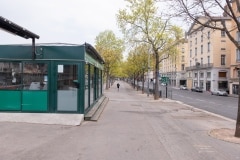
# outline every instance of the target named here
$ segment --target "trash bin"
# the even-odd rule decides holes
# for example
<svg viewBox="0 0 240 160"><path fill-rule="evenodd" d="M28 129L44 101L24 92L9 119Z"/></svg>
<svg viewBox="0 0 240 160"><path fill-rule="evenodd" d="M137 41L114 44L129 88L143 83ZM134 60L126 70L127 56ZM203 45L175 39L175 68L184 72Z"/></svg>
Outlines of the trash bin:
<svg viewBox="0 0 240 160"><path fill-rule="evenodd" d="M162 91L160 89L159 94L160 99L162 96Z"/></svg>

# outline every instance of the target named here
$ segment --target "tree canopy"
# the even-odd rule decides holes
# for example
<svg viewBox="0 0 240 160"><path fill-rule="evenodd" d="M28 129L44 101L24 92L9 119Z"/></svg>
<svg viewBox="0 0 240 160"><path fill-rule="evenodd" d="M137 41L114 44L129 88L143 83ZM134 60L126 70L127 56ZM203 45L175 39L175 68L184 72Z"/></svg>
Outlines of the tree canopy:
<svg viewBox="0 0 240 160"><path fill-rule="evenodd" d="M107 30L103 32L102 32L96 37L95 42L96 43L95 47L96 49L100 54L103 58L105 62L104 69L104 73L106 77L106 89L110 88L109 87L110 82L110 78L116 76L117 73L119 73L115 70L118 70L123 58L124 45L124 41L120 38L116 37L115 35L112 31L108 30Z"/></svg>
<svg viewBox="0 0 240 160"><path fill-rule="evenodd" d="M120 29L121 27L122 32L125 36L126 40L131 44L138 43L142 43L150 45L152 54L154 54L156 63L155 64L155 76L156 82L158 82L159 68L159 64L163 55L167 55L171 54L170 49L176 46L176 42L182 37L182 30L178 27L170 23L170 18L164 19L160 16L157 8L156 1L152 0L126 0L128 4L125 9L119 10L117 15L117 19ZM159 92L155 89L155 99L159 99ZM158 88L158 83L155 83L155 88ZM167 58L167 56L163 58Z"/></svg>

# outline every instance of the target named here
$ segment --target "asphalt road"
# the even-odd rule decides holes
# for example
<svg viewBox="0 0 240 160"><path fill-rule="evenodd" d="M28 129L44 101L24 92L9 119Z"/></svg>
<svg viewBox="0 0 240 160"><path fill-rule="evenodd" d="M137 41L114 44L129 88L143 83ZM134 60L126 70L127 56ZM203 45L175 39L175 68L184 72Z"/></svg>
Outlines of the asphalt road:
<svg viewBox="0 0 240 160"><path fill-rule="evenodd" d="M186 90L172 89L172 99L180 101L184 103L213 113L218 114L225 117L235 120L237 119L238 103L238 98L233 97L229 96L225 97L226 96L221 96L211 95L211 93L210 92L206 92L200 93L188 91Z"/></svg>
<svg viewBox="0 0 240 160"><path fill-rule="evenodd" d="M210 92L196 93L198 92L192 92L189 90L181 90L177 88L173 88L170 86L168 86L168 98L179 101L197 108L205 110L225 117L235 120L237 119L238 105L238 98L229 96L219 96L213 95L212 96ZM162 97L165 98L166 96L166 86L161 86L159 83L159 88L162 92ZM151 82L148 88L152 89L153 88L153 84ZM145 90L147 90L147 83L145 83ZM138 85L140 86L142 85L141 81Z"/></svg>

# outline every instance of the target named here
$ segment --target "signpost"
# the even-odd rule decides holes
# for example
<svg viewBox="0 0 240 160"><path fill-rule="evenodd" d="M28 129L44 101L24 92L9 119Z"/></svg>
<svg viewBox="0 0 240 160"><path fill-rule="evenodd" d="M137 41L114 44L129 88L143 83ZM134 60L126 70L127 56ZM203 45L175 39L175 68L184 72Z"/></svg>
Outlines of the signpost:
<svg viewBox="0 0 240 160"><path fill-rule="evenodd" d="M163 83L168 84L169 78L170 77L161 77L161 83Z"/></svg>
<svg viewBox="0 0 240 160"><path fill-rule="evenodd" d="M169 79L169 77L161 77L161 83L165 83L166 85L166 99L167 97L167 87Z"/></svg>

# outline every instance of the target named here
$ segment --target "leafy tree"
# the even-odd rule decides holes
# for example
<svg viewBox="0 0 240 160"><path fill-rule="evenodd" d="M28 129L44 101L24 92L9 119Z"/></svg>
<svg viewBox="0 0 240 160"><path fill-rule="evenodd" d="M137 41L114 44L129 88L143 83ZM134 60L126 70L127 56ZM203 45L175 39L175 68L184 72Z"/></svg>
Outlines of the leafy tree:
<svg viewBox="0 0 240 160"><path fill-rule="evenodd" d="M100 53L103 58L105 62L104 67L104 74L106 77L106 88L107 90L110 86L110 78L115 76L117 75L116 73L118 69L123 58L123 56L122 54L124 50L124 43L122 39L116 37L114 33L112 31L108 30L107 30L103 32L102 32L96 37L95 41L96 45L95 46L96 50Z"/></svg>
<svg viewBox="0 0 240 160"><path fill-rule="evenodd" d="M155 79L157 83L155 83L155 89L154 99L159 99L159 90L158 92L159 84L159 64L162 59L168 58L169 53L170 55L169 49L173 47L177 41L181 38L182 34L181 29L175 26L170 24L170 19L164 19L158 15L158 9L154 0L126 0L129 4L126 9L120 10L117 15L118 24L129 43L144 43L150 45L155 58L155 68L154 66L155 74ZM166 57L163 56L165 53Z"/></svg>
<svg viewBox="0 0 240 160"><path fill-rule="evenodd" d="M136 46L130 51L129 54L127 61L127 68L124 69L128 70L125 72L129 73L129 77L133 77L134 82L133 83L135 89L135 82L137 79L137 83L139 80L142 81L142 91L144 94L144 81L145 81L144 77L144 73L147 72L148 68L148 56L149 46L148 46L144 44L140 44L142 45Z"/></svg>
<svg viewBox="0 0 240 160"><path fill-rule="evenodd" d="M174 11L178 11L174 14L181 16L186 21L194 22L194 23L204 27L209 28L216 30L220 30L224 32L225 32L228 37L238 50L240 50L240 46L239 39L236 39L236 33L240 33L240 23L239 19L240 13L240 1L238 0L227 0L223 1L219 0L203 0L205 1L199 0L188 1L186 0L174 0L175 4L171 6ZM240 88L239 86L238 112L236 126L235 136L240 138ZM229 20L229 18L231 19L234 25L230 27L226 25L226 20ZM204 21L201 20L204 18ZM222 16L218 15L222 14Z"/></svg>

